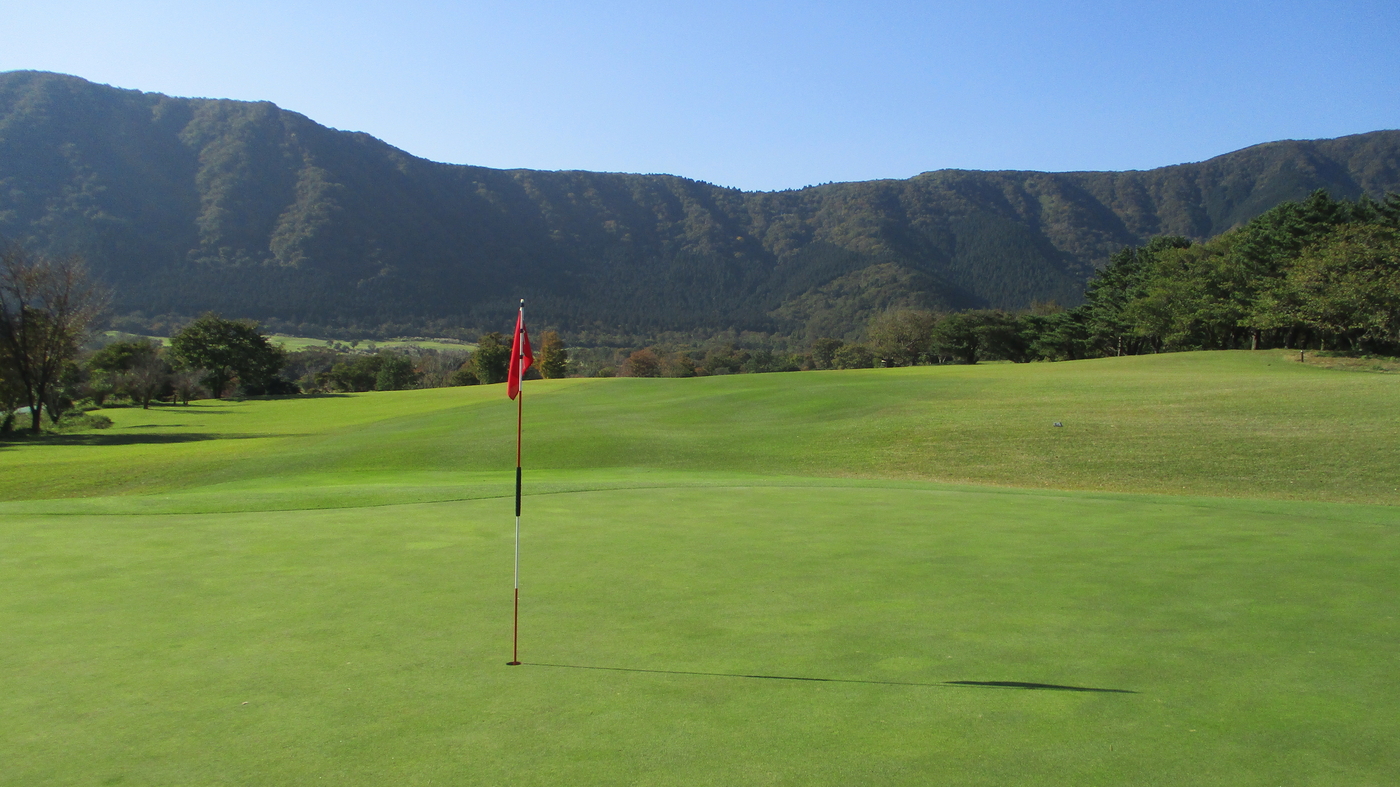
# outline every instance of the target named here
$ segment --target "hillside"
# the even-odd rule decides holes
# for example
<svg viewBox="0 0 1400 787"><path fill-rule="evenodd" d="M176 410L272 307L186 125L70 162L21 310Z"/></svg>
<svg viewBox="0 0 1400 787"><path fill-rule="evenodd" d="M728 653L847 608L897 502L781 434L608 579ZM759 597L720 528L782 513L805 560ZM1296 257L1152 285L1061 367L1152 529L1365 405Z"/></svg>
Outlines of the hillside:
<svg viewBox="0 0 1400 787"><path fill-rule="evenodd" d="M116 312L192 314L208 309L304 327L455 326L500 330L519 295L530 299L540 321L569 331L762 330L807 335L851 335L871 313L891 306L1020 308L1034 300L1079 301L1084 280L1116 250L1163 232L1204 239L1320 187L1342 198L1400 190L1400 131L1383 131L1332 140L1267 143L1196 164L1125 173L929 172L907 180L831 184L786 192L748 193L673 176L493 169L436 163L413 157L366 134L333 130L269 103L177 98L113 88L54 73L0 73L0 233L50 252L80 252L116 290Z"/></svg>

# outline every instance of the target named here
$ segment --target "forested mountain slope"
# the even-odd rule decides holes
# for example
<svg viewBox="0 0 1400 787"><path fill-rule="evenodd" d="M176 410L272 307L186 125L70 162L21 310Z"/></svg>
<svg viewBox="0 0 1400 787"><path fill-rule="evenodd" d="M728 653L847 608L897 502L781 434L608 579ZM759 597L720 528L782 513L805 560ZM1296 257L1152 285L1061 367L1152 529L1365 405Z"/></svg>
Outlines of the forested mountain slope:
<svg viewBox="0 0 1400 787"><path fill-rule="evenodd" d="M1021 307L1036 299L1078 303L1085 279L1117 249L1160 233L1206 238L1321 187L1342 198L1400 190L1400 131L1383 131L1331 140L1268 143L1202 162L1140 172L1074 173L937 171L905 180L831 184L783 192L749 193L673 176L493 169L436 163L414 157L366 134L333 130L269 103L176 98L97 85L75 77L36 72L0 73L0 233L49 253L79 252L116 291L116 312L196 314L204 310L315 326L448 325L499 330L520 296L530 298L537 321L565 329L633 333L730 328L840 337L857 329L873 312L896 305L926 308Z"/></svg>

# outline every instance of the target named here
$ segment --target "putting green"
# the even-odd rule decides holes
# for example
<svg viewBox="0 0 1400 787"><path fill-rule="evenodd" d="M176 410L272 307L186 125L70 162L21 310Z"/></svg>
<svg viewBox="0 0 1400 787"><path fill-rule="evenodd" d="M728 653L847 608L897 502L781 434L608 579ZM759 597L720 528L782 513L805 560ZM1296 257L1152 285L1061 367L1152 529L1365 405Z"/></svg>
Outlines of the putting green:
<svg viewBox="0 0 1400 787"><path fill-rule="evenodd" d="M1400 780L1396 762L1400 512L1393 503L1396 378L1291 367L1263 354L1225 353L1087 363L672 380L563 381L530 387L525 521L521 667L509 667L512 424L499 387L111 411L118 425L105 433L0 447L0 625L6 702L0 704L0 784L616 784L1386 784Z"/></svg>
<svg viewBox="0 0 1400 787"><path fill-rule="evenodd" d="M149 515L10 514L0 542L7 699L0 716L9 784L433 783L963 783L1166 784L1387 783L1400 775L1392 754L1400 689L1395 686L1397 512L1385 507L965 489L922 484L775 485L697 478L698 486L664 486L653 476L645 487L533 495L526 502L522 667L507 667L511 578L510 498L314 511ZM994 683L1042 684L1064 688L1019 689Z"/></svg>

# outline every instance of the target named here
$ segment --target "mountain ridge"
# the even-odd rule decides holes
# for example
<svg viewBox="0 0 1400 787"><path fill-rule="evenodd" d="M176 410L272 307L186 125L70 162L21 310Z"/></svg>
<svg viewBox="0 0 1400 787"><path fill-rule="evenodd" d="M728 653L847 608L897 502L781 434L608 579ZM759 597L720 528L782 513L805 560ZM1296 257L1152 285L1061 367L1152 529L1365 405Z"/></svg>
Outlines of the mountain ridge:
<svg viewBox="0 0 1400 787"><path fill-rule="evenodd" d="M76 77L38 72L0 73L0 233L51 253L80 252L116 291L117 311L192 315L204 310L310 326L451 325L477 330L500 329L520 295L531 299L546 323L571 331L631 332L747 330L806 335L854 335L871 315L886 308L1024 307L1033 301L1079 302L1084 281L1116 250L1162 233L1205 239L1319 187L1345 198L1400 190L1400 131L1382 131L1324 140L1266 142L1199 162L1123 172L1070 172L935 170L906 179L832 183L785 191L745 192L673 175L496 169L421 159L362 132L334 130L269 102L177 98L98 85Z"/></svg>

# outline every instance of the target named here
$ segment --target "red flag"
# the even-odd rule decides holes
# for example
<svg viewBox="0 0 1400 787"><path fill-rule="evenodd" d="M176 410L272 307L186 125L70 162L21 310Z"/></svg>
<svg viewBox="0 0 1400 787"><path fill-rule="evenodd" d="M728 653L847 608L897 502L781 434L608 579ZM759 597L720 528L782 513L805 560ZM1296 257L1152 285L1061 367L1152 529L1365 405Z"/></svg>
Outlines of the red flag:
<svg viewBox="0 0 1400 787"><path fill-rule="evenodd" d="M508 372L508 396L514 400L519 393L523 377L533 362L533 356L523 319L523 300L516 323L511 355L511 360Z"/></svg>

